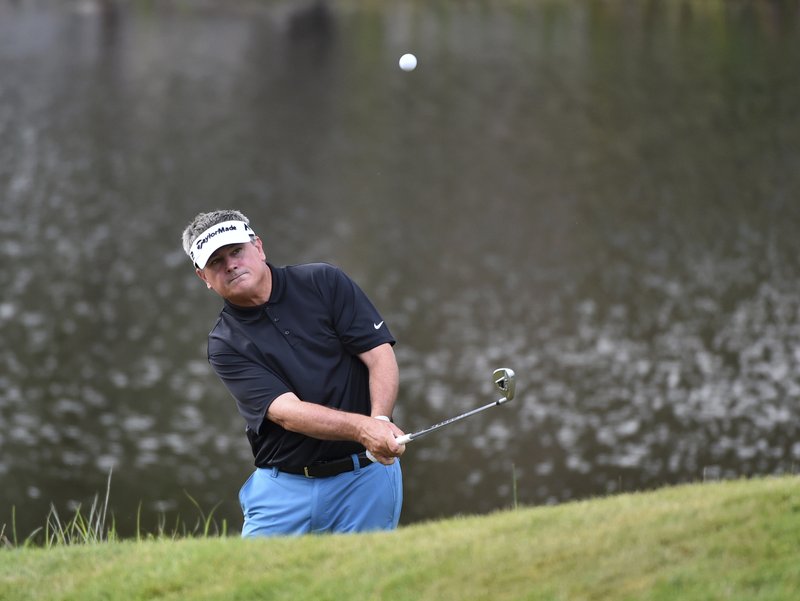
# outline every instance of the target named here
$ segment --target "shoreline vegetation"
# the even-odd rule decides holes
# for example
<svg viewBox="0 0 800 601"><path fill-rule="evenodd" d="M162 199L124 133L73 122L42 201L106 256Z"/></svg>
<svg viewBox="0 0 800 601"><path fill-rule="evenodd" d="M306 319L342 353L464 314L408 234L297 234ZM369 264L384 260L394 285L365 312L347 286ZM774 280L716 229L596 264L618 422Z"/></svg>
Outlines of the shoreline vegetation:
<svg viewBox="0 0 800 601"><path fill-rule="evenodd" d="M191 526L178 515L173 523L167 524L166 516L160 515L154 532L144 531L142 524L142 508L140 502L136 515L135 535L128 537L122 537L117 530L115 516L109 512L112 472L110 470L103 501L97 493L87 511L78 504L69 519L63 519L54 505L51 505L43 526L37 528L23 539L19 539L16 522L16 506L11 509L11 525L0 523L0 548L35 547L52 548L56 546L70 546L82 544L111 543L129 539L138 541L198 537L207 538L213 536L223 537L228 535L227 521L216 522L214 513L218 505L206 513L197 501L188 493L184 493L196 510L194 522Z"/></svg>
<svg viewBox="0 0 800 601"><path fill-rule="evenodd" d="M518 507L482 516L464 516L401 527L397 532L244 540L215 525L212 512L202 513L194 528L183 528L122 540L114 535L113 521L98 531L109 505L97 499L85 516L65 521L51 516L43 530L66 530L74 536L51 534L49 545L17 544L0 551L0 599L10 601L40 599L182 599L339 599L536 600L583 599L795 601L800 584L800 483L797 475L681 485L648 492L622 494L553 506Z"/></svg>

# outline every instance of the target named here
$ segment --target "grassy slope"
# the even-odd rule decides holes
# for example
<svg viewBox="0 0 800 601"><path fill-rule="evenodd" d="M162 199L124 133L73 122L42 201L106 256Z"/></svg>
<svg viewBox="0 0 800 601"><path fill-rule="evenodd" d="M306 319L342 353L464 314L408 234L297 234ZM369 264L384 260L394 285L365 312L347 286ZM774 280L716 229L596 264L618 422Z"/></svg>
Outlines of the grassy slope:
<svg viewBox="0 0 800 601"><path fill-rule="evenodd" d="M529 508L405 527L393 533L242 541L238 538L166 540L0 551L0 599L5 600L230 599L343 600L369 599L414 600L575 600L582 599L711 601L717 599L750 601L769 600L795 601L800 598L800 478L790 477L673 487L652 493L622 495L552 507Z"/></svg>

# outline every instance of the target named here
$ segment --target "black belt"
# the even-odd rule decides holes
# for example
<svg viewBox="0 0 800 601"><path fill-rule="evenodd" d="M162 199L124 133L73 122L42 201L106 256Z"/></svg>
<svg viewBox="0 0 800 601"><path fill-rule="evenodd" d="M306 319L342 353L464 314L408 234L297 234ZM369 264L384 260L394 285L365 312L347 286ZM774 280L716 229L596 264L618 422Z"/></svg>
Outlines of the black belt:
<svg viewBox="0 0 800 601"><path fill-rule="evenodd" d="M302 467L279 467L279 471L291 474L304 476L308 478L319 478L330 477L355 470L352 455L344 458L325 462L315 463L311 465ZM361 468L371 465L372 461L368 459L364 451L358 455L358 463Z"/></svg>

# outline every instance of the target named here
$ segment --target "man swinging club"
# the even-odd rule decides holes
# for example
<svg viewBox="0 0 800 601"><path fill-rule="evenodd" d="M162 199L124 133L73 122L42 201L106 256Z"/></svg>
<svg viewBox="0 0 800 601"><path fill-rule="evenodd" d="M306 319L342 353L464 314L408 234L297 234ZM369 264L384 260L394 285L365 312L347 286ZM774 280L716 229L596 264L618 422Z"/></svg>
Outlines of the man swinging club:
<svg viewBox="0 0 800 601"><path fill-rule="evenodd" d="M207 341L209 363L236 400L255 459L256 469L238 493L244 516L242 536L302 534L312 532L350 532L397 528L402 504L402 476L398 458L406 449L394 439L404 433L390 421L400 381L393 346L395 342L384 320L360 288L339 269L324 263L277 267L267 262L261 239L251 230L248 218L237 210L220 210L197 215L183 232L183 247L193 263L197 274L225 303Z"/></svg>

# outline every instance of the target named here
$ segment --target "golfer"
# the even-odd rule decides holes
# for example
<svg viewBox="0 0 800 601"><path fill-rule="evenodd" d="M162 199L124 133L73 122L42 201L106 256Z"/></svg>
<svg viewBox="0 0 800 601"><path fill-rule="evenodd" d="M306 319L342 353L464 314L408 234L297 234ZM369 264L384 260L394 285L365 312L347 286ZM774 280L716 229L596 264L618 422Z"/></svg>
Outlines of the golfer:
<svg viewBox="0 0 800 601"><path fill-rule="evenodd" d="M295 535L320 532L354 532L397 527L402 503L402 476L398 458L406 448L394 441L403 432L391 422L399 379L393 339L386 323L360 288L343 271L324 263L277 267L267 262L261 239L251 229L248 218L237 210L220 210L197 215L183 232L183 246L201 280L224 299L224 305L208 339L208 362L236 400L257 467L238 494L244 516L242 536Z"/></svg>

